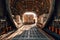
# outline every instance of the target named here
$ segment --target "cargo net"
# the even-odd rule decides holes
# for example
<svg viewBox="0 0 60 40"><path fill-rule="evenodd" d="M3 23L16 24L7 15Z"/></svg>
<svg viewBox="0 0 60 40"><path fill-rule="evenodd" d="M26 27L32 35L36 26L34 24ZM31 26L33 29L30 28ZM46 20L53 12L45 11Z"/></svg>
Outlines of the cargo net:
<svg viewBox="0 0 60 40"><path fill-rule="evenodd" d="M47 21L51 8L52 5L52 0L9 0L9 6L10 6L10 10L12 15L13 15L12 17L13 17L14 20L16 15L19 15L21 17L21 20L22 20L22 17L25 12L34 12L37 16L38 19L37 21L39 21L37 22L40 25L42 24L42 25L45 25L46 21ZM42 19L41 22L40 19ZM43 18L43 19L42 18Z"/></svg>
<svg viewBox="0 0 60 40"><path fill-rule="evenodd" d="M11 13L15 15L17 14L21 15L25 12L27 11L31 11L35 12L39 15L44 14L48 14L50 9L50 4L51 4L50 0L12 0L8 1L10 2L9 6L10 4Z"/></svg>

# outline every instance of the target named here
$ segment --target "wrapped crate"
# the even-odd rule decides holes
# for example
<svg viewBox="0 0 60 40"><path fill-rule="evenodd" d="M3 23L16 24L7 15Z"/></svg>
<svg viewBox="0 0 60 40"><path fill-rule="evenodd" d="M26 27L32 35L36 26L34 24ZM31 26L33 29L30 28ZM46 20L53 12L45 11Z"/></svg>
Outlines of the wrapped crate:
<svg viewBox="0 0 60 40"><path fill-rule="evenodd" d="M25 15L23 21L24 24L34 24L35 22L34 16L32 15Z"/></svg>

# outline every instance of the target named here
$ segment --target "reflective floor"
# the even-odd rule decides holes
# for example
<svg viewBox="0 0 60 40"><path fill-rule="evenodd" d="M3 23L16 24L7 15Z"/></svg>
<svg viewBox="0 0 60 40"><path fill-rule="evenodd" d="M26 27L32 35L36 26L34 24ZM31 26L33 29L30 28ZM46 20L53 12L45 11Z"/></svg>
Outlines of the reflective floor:
<svg viewBox="0 0 60 40"><path fill-rule="evenodd" d="M39 32L37 27L32 27L31 29L27 30L25 30L22 34L18 35L11 40L50 40L48 37L41 32Z"/></svg>

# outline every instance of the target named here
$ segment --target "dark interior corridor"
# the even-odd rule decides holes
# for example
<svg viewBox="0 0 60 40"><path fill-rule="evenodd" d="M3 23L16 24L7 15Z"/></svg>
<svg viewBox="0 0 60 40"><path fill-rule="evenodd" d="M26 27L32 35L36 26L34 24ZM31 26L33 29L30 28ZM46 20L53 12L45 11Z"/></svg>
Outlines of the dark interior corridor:
<svg viewBox="0 0 60 40"><path fill-rule="evenodd" d="M60 0L0 0L0 40L60 40L60 6L59 3L60 5Z"/></svg>

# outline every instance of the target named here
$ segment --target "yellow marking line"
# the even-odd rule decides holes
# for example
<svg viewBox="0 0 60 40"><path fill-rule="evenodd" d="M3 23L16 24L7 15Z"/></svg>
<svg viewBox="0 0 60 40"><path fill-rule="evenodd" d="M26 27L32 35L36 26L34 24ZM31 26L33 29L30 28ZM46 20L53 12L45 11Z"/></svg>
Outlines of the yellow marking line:
<svg viewBox="0 0 60 40"><path fill-rule="evenodd" d="M23 26L20 28L8 37L5 39L10 39L16 36L17 35L21 34L24 30L23 31L24 26Z"/></svg>

